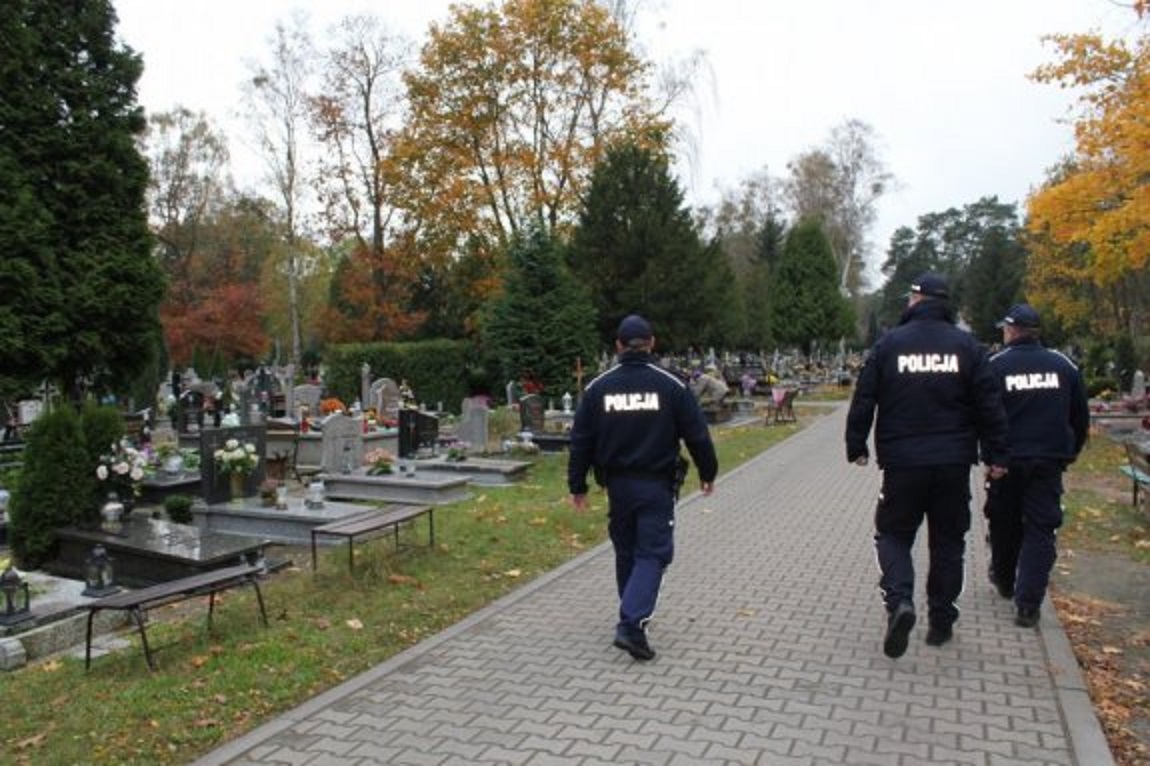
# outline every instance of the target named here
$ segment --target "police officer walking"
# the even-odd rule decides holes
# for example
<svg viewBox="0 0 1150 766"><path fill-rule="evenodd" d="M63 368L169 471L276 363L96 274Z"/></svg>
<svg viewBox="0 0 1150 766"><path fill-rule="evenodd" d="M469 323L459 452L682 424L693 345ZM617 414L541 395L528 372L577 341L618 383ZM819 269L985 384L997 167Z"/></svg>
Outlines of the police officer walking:
<svg viewBox="0 0 1150 766"><path fill-rule="evenodd" d="M877 462L884 475L875 518L875 542L887 622L883 644L884 654L895 659L905 653L915 618L912 546L925 517L929 535L929 570L926 587L929 625L925 643L939 647L951 639L959 612L956 602L963 588L965 539L970 526L970 466L978 461L980 443L983 457L995 477L1004 473L1007 460L1006 417L984 348L967 332L955 326L947 282L940 276L926 273L913 282L901 323L875 343L859 376L849 409L845 438L848 462L866 466L870 455L867 442L873 422Z"/></svg>
<svg viewBox="0 0 1150 766"><path fill-rule="evenodd" d="M680 442L685 444L698 469L703 494L710 495L718 469L717 458L703 412L683 381L655 363L652 353L655 341L649 322L635 314L623 319L617 330L617 364L589 383L578 406L570 435L568 486L575 509L580 512L587 510L587 473L593 469L597 481L606 487L608 498L608 531L615 550L615 572L620 603L614 645L638 660L650 660L656 655L646 635L647 623L654 614L664 571L673 559L674 506L680 480Z"/></svg>
<svg viewBox="0 0 1150 766"><path fill-rule="evenodd" d="M1005 348L990 358L990 366L1000 383L1009 425L1010 459L1008 475L989 481L984 512L989 522L991 553L990 580L1004 598L1013 598L1016 608L1016 624L1023 627L1036 627L1056 555L1056 532L1064 519L1061 504L1063 470L1075 460L1087 441L1090 417L1084 383L1076 365L1061 353L1044 348L1039 341L1040 317L1028 304L1015 304L997 326L1002 329Z"/></svg>

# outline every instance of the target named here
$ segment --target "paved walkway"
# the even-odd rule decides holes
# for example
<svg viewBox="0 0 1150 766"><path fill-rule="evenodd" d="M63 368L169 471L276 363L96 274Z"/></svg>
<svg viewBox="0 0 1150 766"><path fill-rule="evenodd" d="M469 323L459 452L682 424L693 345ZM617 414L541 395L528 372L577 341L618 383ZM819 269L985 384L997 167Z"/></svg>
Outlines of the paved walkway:
<svg viewBox="0 0 1150 766"><path fill-rule="evenodd" d="M650 636L659 657L641 664L611 646L616 606L611 548L602 545L451 628L207 755L197 764L357 764L517 764L544 765L643 764L890 765L913 764L1074 764L1100 766L1113 763L1063 632L1048 603L1038 632L1013 626L1013 608L987 585L984 527L978 508L969 545L967 586L953 642L941 648L927 648L917 627L905 656L891 661L880 650L885 621L878 595L871 526L880 473L846 465L842 444L845 410L840 408L721 480L711 498L691 495L680 505L677 560L670 569ZM922 575L917 602L925 613Z"/></svg>

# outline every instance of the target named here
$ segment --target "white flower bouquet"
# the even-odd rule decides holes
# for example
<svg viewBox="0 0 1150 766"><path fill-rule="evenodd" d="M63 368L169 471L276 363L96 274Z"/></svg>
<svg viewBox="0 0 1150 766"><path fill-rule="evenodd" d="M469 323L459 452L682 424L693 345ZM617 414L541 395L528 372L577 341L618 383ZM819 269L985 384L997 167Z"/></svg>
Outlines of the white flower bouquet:
<svg viewBox="0 0 1150 766"><path fill-rule="evenodd" d="M256 446L250 442L242 444L236 439L232 438L227 440L222 448L216 450L213 455L219 473L229 475L234 474L247 475L253 472L257 466L260 458L256 453Z"/></svg>

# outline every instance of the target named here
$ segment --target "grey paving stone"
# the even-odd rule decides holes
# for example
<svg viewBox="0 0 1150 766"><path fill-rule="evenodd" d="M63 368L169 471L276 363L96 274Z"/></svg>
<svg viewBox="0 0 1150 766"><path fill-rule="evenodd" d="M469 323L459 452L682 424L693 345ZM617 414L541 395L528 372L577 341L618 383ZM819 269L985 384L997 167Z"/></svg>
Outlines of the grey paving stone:
<svg viewBox="0 0 1150 766"><path fill-rule="evenodd" d="M881 654L885 617L879 597L871 526L880 477L877 469L848 466L843 457L844 410L840 408L719 481L712 497L688 496L679 508L676 561L669 570L650 636L660 655L651 663L637 663L610 645L616 608L611 548L601 545L452 628L277 720L202 757L197 766L341 763L372 764L529 764L533 766L595 766L599 764L800 764L908 766L912 764L1112 764L1073 659L1057 621L1044 621L1037 632L1013 626L1011 609L985 582L987 560L979 481L973 477L972 529L968 538L968 576L954 641L941 648L926 647L917 628L905 656L893 661ZM916 548L916 604L925 612L925 529Z"/></svg>

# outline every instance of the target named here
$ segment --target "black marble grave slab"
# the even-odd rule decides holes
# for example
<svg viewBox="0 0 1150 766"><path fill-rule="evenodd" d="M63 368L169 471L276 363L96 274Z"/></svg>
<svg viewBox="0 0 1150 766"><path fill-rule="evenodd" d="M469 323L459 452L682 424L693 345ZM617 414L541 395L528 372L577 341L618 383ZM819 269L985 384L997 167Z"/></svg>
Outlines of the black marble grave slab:
<svg viewBox="0 0 1150 766"><path fill-rule="evenodd" d="M97 545L103 546L112 560L115 579L118 584L133 587L141 587L261 559L268 541L249 537L202 530L192 526L136 516L129 517L118 534L98 528L89 529L73 527L55 530L60 547L57 558L44 567L50 574L84 580L86 560Z"/></svg>

